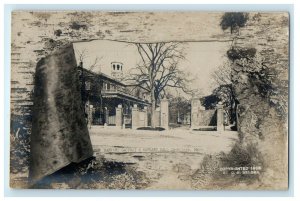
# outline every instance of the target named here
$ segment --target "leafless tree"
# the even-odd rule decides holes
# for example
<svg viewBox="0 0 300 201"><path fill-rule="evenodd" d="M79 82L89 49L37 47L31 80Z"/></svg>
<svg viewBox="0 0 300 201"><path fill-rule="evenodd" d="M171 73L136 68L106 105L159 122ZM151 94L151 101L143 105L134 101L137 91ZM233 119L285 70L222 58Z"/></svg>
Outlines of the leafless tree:
<svg viewBox="0 0 300 201"><path fill-rule="evenodd" d="M76 51L78 58L79 62L81 62L85 65L86 63L85 62L89 56L88 54L89 54L87 49L82 49L84 50L78 50ZM99 63L102 58L101 56L101 58L97 56L93 61L93 62L88 65L90 66L85 66L86 69L93 71L96 67L100 67Z"/></svg>
<svg viewBox="0 0 300 201"><path fill-rule="evenodd" d="M217 68L211 75L213 82L218 86L213 90L213 95L216 95L223 103L229 109L230 121L233 122L236 120L235 114L237 103L238 105L238 101L236 98L235 92L232 83L232 62L228 61L222 65Z"/></svg>
<svg viewBox="0 0 300 201"><path fill-rule="evenodd" d="M136 68L131 71L131 75L130 79L134 80L138 85L145 88L150 93L151 99L151 126L154 127L154 113L158 102L160 98L164 96L166 92L166 88L179 88L188 93L192 91L188 90L187 83L190 81L182 70L179 69L179 62L184 59L183 46L181 43L175 42L161 42L159 43L151 43L143 44L139 43L135 44L141 59L141 63L138 64Z"/></svg>
<svg viewBox="0 0 300 201"><path fill-rule="evenodd" d="M219 86L224 85L228 85L232 83L231 74L232 66L231 68L232 63L228 61L227 62L219 66L216 70L212 72L211 76L213 79L212 81L217 85Z"/></svg>
<svg viewBox="0 0 300 201"><path fill-rule="evenodd" d="M76 54L77 52L79 62L83 62L87 57L87 49L79 50L80 49L76 50Z"/></svg>

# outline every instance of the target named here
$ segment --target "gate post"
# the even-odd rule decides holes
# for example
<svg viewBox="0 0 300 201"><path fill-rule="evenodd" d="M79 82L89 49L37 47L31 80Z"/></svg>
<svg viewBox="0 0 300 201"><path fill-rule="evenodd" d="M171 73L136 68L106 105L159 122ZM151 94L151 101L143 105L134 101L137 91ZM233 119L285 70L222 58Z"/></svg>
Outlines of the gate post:
<svg viewBox="0 0 300 201"><path fill-rule="evenodd" d="M115 120L116 127L121 128L122 128L123 121L122 106L120 103L116 109L116 113Z"/></svg>
<svg viewBox="0 0 300 201"><path fill-rule="evenodd" d="M104 127L108 126L109 122L109 111L107 107L105 107L105 118Z"/></svg>
<svg viewBox="0 0 300 201"><path fill-rule="evenodd" d="M223 105L219 103L217 105L217 131L224 131L224 116Z"/></svg>
<svg viewBox="0 0 300 201"><path fill-rule="evenodd" d="M134 107L132 109L132 118L131 116L132 120L132 129L137 129L139 126L139 110L136 104L134 104Z"/></svg>
<svg viewBox="0 0 300 201"><path fill-rule="evenodd" d="M148 125L148 111L147 106L144 106L143 113L144 111L144 126L147 127Z"/></svg>
<svg viewBox="0 0 300 201"><path fill-rule="evenodd" d="M155 114L154 123L154 127L160 127L161 125L161 110L160 112L161 108L159 107L155 109L155 111L154 116Z"/></svg>
<svg viewBox="0 0 300 201"><path fill-rule="evenodd" d="M195 128L195 127L199 126L198 123L198 114L201 103L200 104L200 99L198 98L193 98L191 101L191 129Z"/></svg>
<svg viewBox="0 0 300 201"><path fill-rule="evenodd" d="M164 99L161 100L160 114L161 118L161 127L165 128L167 131L169 128L169 110L168 106L169 104L168 100L164 98Z"/></svg>

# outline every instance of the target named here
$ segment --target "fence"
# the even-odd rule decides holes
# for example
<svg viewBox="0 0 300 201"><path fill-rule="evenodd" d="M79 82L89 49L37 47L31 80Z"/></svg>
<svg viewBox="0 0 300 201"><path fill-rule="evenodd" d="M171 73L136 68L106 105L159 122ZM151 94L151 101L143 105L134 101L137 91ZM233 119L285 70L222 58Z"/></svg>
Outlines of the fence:
<svg viewBox="0 0 300 201"><path fill-rule="evenodd" d="M122 105L118 105L116 109L116 115L114 116L109 116L108 125L114 125L117 127L122 128L126 128L131 127L129 128L136 129L142 127L148 127L149 125L149 116L148 109L149 108L145 107L142 109L138 108L136 104L133 105L131 113L128 114L124 114L123 111ZM168 100L164 99L162 100L161 101L161 105L155 112L155 118L154 127L162 127L166 129L168 129L169 119Z"/></svg>
<svg viewBox="0 0 300 201"><path fill-rule="evenodd" d="M115 118L116 120L116 116L115 115L113 116L109 116L108 119L108 125L115 125L116 123Z"/></svg>

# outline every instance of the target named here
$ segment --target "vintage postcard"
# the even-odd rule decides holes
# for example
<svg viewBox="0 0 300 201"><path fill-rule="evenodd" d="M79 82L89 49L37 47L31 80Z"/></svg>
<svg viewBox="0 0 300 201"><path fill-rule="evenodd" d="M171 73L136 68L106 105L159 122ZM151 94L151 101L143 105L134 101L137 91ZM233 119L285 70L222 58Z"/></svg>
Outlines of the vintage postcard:
<svg viewBox="0 0 300 201"><path fill-rule="evenodd" d="M109 189L207 190L288 190L288 128L289 12L147 12L19 11L12 11L11 36L11 121L10 144L10 188L41 189Z"/></svg>

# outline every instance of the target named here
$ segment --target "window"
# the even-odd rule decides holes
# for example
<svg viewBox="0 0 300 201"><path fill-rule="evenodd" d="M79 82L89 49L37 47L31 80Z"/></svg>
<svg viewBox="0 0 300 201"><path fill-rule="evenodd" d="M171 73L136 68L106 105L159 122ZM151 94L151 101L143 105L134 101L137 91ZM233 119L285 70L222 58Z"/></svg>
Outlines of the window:
<svg viewBox="0 0 300 201"><path fill-rule="evenodd" d="M115 70L115 64L113 64L113 70Z"/></svg>
<svg viewBox="0 0 300 201"><path fill-rule="evenodd" d="M117 70L121 69L120 68L120 65L117 65Z"/></svg>

